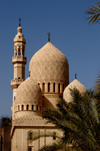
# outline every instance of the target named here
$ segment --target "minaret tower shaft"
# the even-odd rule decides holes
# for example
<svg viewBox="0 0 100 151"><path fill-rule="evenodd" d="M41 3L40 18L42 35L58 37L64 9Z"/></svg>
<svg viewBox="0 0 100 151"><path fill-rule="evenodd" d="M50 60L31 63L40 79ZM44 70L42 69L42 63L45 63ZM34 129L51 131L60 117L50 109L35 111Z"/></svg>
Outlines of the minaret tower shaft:
<svg viewBox="0 0 100 151"><path fill-rule="evenodd" d="M11 80L11 86L13 90L13 107L11 108L12 112L12 116L14 112L14 102L16 98L16 94L18 86L25 80L25 65L27 62L27 58L25 56L25 48L26 40L22 34L22 27L20 27L21 24L19 24L19 26L17 29L18 32L14 39L14 56L12 58L12 63L14 66L14 73L13 78L15 79Z"/></svg>

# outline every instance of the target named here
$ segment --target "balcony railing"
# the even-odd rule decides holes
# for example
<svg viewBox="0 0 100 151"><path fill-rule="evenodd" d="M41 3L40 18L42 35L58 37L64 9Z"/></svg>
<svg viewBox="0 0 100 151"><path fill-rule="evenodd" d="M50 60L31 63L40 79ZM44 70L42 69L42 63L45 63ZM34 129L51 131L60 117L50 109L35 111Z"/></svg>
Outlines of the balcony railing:
<svg viewBox="0 0 100 151"><path fill-rule="evenodd" d="M15 62L25 62L26 64L27 60L27 57L21 56L13 56L12 59L13 64Z"/></svg>

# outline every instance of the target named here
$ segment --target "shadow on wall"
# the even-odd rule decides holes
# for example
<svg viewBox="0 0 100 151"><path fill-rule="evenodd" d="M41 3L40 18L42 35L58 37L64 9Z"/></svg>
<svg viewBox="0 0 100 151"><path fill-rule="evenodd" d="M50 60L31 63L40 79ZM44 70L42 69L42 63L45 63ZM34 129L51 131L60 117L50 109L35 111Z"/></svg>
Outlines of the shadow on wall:
<svg viewBox="0 0 100 151"><path fill-rule="evenodd" d="M54 105L44 96L43 95L42 106L43 109L48 108L54 108Z"/></svg>

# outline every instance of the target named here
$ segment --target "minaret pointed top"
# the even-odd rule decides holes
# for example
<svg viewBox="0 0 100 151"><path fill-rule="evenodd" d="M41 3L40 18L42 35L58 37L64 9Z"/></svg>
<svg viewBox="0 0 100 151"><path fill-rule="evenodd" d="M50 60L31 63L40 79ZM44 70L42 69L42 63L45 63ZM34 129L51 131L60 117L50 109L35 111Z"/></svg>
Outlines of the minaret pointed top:
<svg viewBox="0 0 100 151"><path fill-rule="evenodd" d="M48 32L47 35L48 33L48 42L50 42L50 34L52 33Z"/></svg>
<svg viewBox="0 0 100 151"><path fill-rule="evenodd" d="M17 29L18 33L22 33L21 21L20 17L19 20L19 27Z"/></svg>
<svg viewBox="0 0 100 151"><path fill-rule="evenodd" d="M21 27L21 19L19 17L19 27Z"/></svg>
<svg viewBox="0 0 100 151"><path fill-rule="evenodd" d="M77 74L75 74L75 79L77 79Z"/></svg>

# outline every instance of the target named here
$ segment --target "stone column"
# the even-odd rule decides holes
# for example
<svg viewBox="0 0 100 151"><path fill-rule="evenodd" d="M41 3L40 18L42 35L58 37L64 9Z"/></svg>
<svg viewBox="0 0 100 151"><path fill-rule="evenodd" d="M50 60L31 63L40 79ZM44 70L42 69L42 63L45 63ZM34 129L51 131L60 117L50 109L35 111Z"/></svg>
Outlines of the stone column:
<svg viewBox="0 0 100 151"><path fill-rule="evenodd" d="M42 91L43 90L42 87L42 83L40 83L40 87Z"/></svg>
<svg viewBox="0 0 100 151"><path fill-rule="evenodd" d="M17 57L18 55L19 45L18 47L17 45Z"/></svg>
<svg viewBox="0 0 100 151"><path fill-rule="evenodd" d="M58 83L55 83L55 92L58 93Z"/></svg>
<svg viewBox="0 0 100 151"><path fill-rule="evenodd" d="M34 109L36 112L37 108L37 105L34 105Z"/></svg>
<svg viewBox="0 0 100 151"><path fill-rule="evenodd" d="M48 83L45 83L45 91L43 92L48 92Z"/></svg>
<svg viewBox="0 0 100 151"><path fill-rule="evenodd" d="M22 47L20 47L20 52L22 57Z"/></svg>
<svg viewBox="0 0 100 151"><path fill-rule="evenodd" d="M29 110L32 110L32 105L29 105Z"/></svg>
<svg viewBox="0 0 100 151"><path fill-rule="evenodd" d="M63 93L63 84L60 84L60 93Z"/></svg>
<svg viewBox="0 0 100 151"><path fill-rule="evenodd" d="M50 83L50 92L53 93L53 83Z"/></svg>
<svg viewBox="0 0 100 151"><path fill-rule="evenodd" d="M24 110L26 110L26 105L24 105Z"/></svg>

